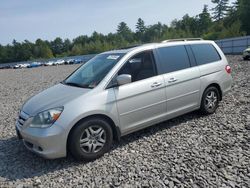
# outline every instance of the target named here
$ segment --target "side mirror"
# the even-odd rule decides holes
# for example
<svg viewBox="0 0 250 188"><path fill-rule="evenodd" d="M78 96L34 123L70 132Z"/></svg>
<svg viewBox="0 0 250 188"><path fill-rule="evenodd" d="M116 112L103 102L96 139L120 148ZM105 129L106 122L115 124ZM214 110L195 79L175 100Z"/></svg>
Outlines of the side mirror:
<svg viewBox="0 0 250 188"><path fill-rule="evenodd" d="M127 74L120 74L122 75L118 75L116 79L117 83L119 86L124 85L130 83L131 83L132 79L131 80L131 75Z"/></svg>

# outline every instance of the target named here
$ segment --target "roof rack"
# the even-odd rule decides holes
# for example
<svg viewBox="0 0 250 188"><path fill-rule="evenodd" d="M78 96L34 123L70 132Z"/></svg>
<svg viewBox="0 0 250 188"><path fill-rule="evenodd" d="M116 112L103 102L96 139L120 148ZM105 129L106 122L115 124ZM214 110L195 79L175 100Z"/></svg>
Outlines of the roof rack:
<svg viewBox="0 0 250 188"><path fill-rule="evenodd" d="M128 49L140 46L143 44L134 44L136 45L131 45L119 48L120 49Z"/></svg>
<svg viewBox="0 0 250 188"><path fill-rule="evenodd" d="M179 39L171 39L162 41L162 43L172 42L185 41L190 41L203 40L202 38L181 38Z"/></svg>

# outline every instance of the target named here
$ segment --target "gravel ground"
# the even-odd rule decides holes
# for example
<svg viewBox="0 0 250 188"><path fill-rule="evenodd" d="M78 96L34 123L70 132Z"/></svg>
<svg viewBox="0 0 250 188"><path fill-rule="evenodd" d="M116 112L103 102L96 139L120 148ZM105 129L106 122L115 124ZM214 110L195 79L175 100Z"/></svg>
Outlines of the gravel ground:
<svg viewBox="0 0 250 188"><path fill-rule="evenodd" d="M250 65L250 61L242 61L240 56L228 56L233 72L234 84L230 93L224 98L215 114L208 116L201 116L196 111L124 137L120 143L115 143L111 151L99 159L88 163L78 163L70 156L64 159L48 160L43 159L26 150L21 142L16 139L14 124L18 109L29 97L62 80L78 67L74 65L51 67L43 67L31 69L15 70L0 70L0 171L0 187L31 187L35 186L42 187L124 187L250 187Z"/></svg>

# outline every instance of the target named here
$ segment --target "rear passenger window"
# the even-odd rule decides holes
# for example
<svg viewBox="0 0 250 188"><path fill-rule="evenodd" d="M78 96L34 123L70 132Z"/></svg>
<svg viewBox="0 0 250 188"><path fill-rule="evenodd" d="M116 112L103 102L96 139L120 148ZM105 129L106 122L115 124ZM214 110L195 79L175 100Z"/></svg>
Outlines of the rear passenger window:
<svg viewBox="0 0 250 188"><path fill-rule="evenodd" d="M176 46L174 46L158 48L159 57L164 69L164 73L167 73L180 70L187 68L191 67L190 66L189 58L188 57L187 52L184 46L180 45Z"/></svg>
<svg viewBox="0 0 250 188"><path fill-rule="evenodd" d="M193 51L196 61L198 65L201 65L217 61L219 61L221 58L214 46L211 44L192 44L191 47Z"/></svg>

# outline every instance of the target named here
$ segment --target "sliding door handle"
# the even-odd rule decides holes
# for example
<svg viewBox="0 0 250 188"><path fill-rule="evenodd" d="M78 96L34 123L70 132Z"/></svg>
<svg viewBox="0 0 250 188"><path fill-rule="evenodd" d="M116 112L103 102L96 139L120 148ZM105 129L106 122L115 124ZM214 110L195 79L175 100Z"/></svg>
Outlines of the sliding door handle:
<svg viewBox="0 0 250 188"><path fill-rule="evenodd" d="M162 85L163 84L159 82L155 82L150 86L153 88L158 87Z"/></svg>
<svg viewBox="0 0 250 188"><path fill-rule="evenodd" d="M168 82L169 83L173 83L177 81L179 79L174 78L170 78Z"/></svg>

